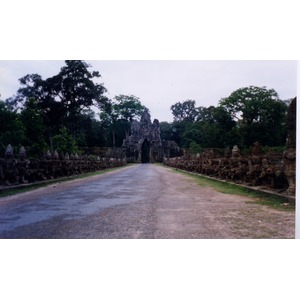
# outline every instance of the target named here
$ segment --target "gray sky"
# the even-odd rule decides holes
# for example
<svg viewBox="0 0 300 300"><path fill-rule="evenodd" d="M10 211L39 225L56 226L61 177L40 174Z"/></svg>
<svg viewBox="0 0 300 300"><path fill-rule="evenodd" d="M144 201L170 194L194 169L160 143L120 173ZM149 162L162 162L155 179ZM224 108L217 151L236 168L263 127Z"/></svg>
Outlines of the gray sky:
<svg viewBox="0 0 300 300"><path fill-rule="evenodd" d="M133 95L139 97L142 103L150 109L152 120L156 117L160 121L172 121L172 115L170 109L170 105L189 99L195 100L197 106L207 107L211 105L217 106L220 99L228 96L236 89L252 85L274 89L283 101L296 96L297 88L297 62L286 60L246 60L242 61L232 60L126 60L85 60L92 66L89 70L98 70L101 75L101 81L108 90L107 97L112 98L118 94ZM58 73L65 61L51 60L0 60L0 92L2 101L15 94L20 85L18 79L27 74L38 73L45 79Z"/></svg>

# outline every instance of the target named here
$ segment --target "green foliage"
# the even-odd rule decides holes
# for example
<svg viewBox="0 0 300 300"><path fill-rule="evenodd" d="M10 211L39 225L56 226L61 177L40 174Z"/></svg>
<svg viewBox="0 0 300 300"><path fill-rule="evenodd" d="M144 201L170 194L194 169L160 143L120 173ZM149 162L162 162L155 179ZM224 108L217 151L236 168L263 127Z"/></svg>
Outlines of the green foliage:
<svg viewBox="0 0 300 300"><path fill-rule="evenodd" d="M165 121L161 122L160 123L161 139L164 140L172 140L172 131L173 133L172 123L164 122Z"/></svg>
<svg viewBox="0 0 300 300"><path fill-rule="evenodd" d="M285 125L287 109L287 105L279 99L278 95L274 89L268 89L265 87L261 87L249 86L251 87L242 88L235 91L228 97L220 100L220 106L224 108L232 117L238 120L239 127L246 146L250 146L257 141L264 145L277 146L284 144L286 132L285 129Z"/></svg>
<svg viewBox="0 0 300 300"><path fill-rule="evenodd" d="M113 113L117 114L117 119L121 119L129 123L135 118L138 119L140 118L145 110L149 110L144 106L142 105L140 100L138 97L131 95L119 95L114 97L115 101L112 106L113 106Z"/></svg>
<svg viewBox="0 0 300 300"><path fill-rule="evenodd" d="M183 136L186 141L185 144L189 144L193 141L195 141L199 144L204 148L218 148L220 143L220 129L219 129L217 124L202 123L196 123L187 129Z"/></svg>
<svg viewBox="0 0 300 300"><path fill-rule="evenodd" d="M75 138L77 143L79 147L98 147L102 145L103 147L105 144L105 134L104 130L101 125L100 121L95 119L95 114L93 111L89 109L84 109L78 118L77 125L79 129L76 134Z"/></svg>
<svg viewBox="0 0 300 300"><path fill-rule="evenodd" d="M142 105L138 97L131 95L118 95L107 106L105 110L100 113L100 120L103 128L106 128L107 135L108 146L121 146L124 138L129 135L132 120L135 119L139 120L144 111L149 109Z"/></svg>
<svg viewBox="0 0 300 300"><path fill-rule="evenodd" d="M189 132L190 128L190 127L194 124L190 122L185 120L185 121L178 122L174 121L172 125L172 131L171 140L175 141L178 145L179 147L183 147L185 148L189 146L189 144L191 141L190 139L186 137L186 132Z"/></svg>
<svg viewBox="0 0 300 300"><path fill-rule="evenodd" d="M181 121L193 122L195 119L197 114L197 110L195 106L195 100L186 100L182 102L178 102L171 106L171 109L174 119L175 122L183 122Z"/></svg>
<svg viewBox="0 0 300 300"><path fill-rule="evenodd" d="M43 121L42 113L38 105L37 100L33 98L29 98L20 114L20 118L24 126L25 130L26 140L23 146L26 148L28 156L38 156L47 149L46 136L46 127Z"/></svg>
<svg viewBox="0 0 300 300"><path fill-rule="evenodd" d="M189 148L190 152L194 154L201 153L202 151L202 147L194 141L192 141L189 146Z"/></svg>
<svg viewBox="0 0 300 300"><path fill-rule="evenodd" d="M79 149L78 149L76 141L74 139L67 128L65 126L61 126L59 133L53 137L53 145L55 150L59 153L63 152L64 154L68 153L70 154L74 154L79 153Z"/></svg>
<svg viewBox="0 0 300 300"><path fill-rule="evenodd" d="M201 106L197 108L194 100L187 100L182 102L178 102L170 107L175 121L171 124L172 130L168 128L169 136L173 140L181 147L190 147L192 141L204 148L224 148L228 146L238 145L240 149L250 148L254 142L258 141L264 146L276 147L277 146L284 146L287 132L286 125L287 101L281 101L278 96L275 90L264 87L263 88L252 86L239 89L231 93L229 97L221 99L217 107L212 106L206 107Z"/></svg>
<svg viewBox="0 0 300 300"><path fill-rule="evenodd" d="M39 74L28 74L19 79L21 86L18 90L16 96L6 100L6 108L14 111L16 120L21 122L14 131L13 135L11 131L5 129L5 134L10 136L10 143L14 143L14 140L18 140L18 144L22 143L31 155L36 155L40 154L47 148L54 150L52 137L61 135L60 127L65 126L79 145L91 147L96 146L105 146L105 137L104 130L92 111L91 108L96 107L101 110L105 110L109 102L108 98L104 95L106 91L104 85L96 82L101 77L98 71L89 72L88 68L91 67L83 61L77 60L67 60L58 74L44 80ZM3 144L8 140L2 135ZM14 123L11 121L10 126Z"/></svg>
<svg viewBox="0 0 300 300"><path fill-rule="evenodd" d="M234 140L234 145L237 139L233 139L233 131L237 123L233 121L230 116L222 107L217 107L211 106L207 108L203 107L198 107L198 114L194 123L190 122L188 127L186 126L182 135L182 143L186 148L193 141L200 145L204 148L222 148L233 144L231 144Z"/></svg>
<svg viewBox="0 0 300 300"><path fill-rule="evenodd" d="M81 147L121 146L125 137L129 136L131 123L134 119L139 120L144 111L148 109L143 105L138 97L131 95L118 95L112 101L105 96L106 89L103 85L95 82L102 76L96 71L90 72L88 64L80 60L67 60L58 74L45 80L39 74L29 74L19 79L21 86L14 97L7 99L5 103L0 100L0 150L3 151L9 143L16 147L24 145L29 155L39 155L47 148L60 150L64 152L76 152ZM275 147L284 147L287 133L286 124L287 105L289 101L281 101L275 90L264 87L252 86L236 90L227 97L220 100L219 106L197 107L195 100L187 100L176 103L170 107L174 118L172 123L160 122L162 140L173 140L181 147L189 148L196 153L201 148L220 148L231 147L236 144L241 149L248 149L256 141L260 142L262 146ZM100 120L96 119L92 107L98 107Z"/></svg>
<svg viewBox="0 0 300 300"><path fill-rule="evenodd" d="M107 105L108 99L103 94L108 90L101 84L96 83L92 80L101 77L99 72L89 72L88 69L89 65L80 60L65 60L66 66L62 67L58 75L52 77L47 79L47 83L55 100L60 100L64 108L65 125L67 125L74 137L77 130L79 130L77 123L81 113L85 108L89 108L93 106L103 109Z"/></svg>
<svg viewBox="0 0 300 300"><path fill-rule="evenodd" d="M241 148L245 147L244 146L244 143L243 136L239 128L238 127L234 127L230 130L225 132L223 140L221 146L225 148L228 147L232 147L233 145L237 145Z"/></svg>
<svg viewBox="0 0 300 300"><path fill-rule="evenodd" d="M108 102L108 98L103 94L107 91L103 84L95 83L95 80L101 77L99 73L95 71L91 72L87 69L91 66L80 60L66 60L65 64L57 75L43 80L41 76L37 74L29 74L19 79L21 86L17 93L17 95L7 100L7 103L16 110L24 109L29 105L30 99L35 99L36 103L34 109L39 112L46 130L50 143L53 135L59 132L60 124L66 126L70 131L74 137L81 130L78 126L83 111L92 107L96 107L100 109L104 109Z"/></svg>
<svg viewBox="0 0 300 300"><path fill-rule="evenodd" d="M65 60L66 66L62 67L58 75L52 77L47 79L47 83L55 97L60 99L69 113L74 114L81 112L84 108L94 106L102 107L106 105L107 98L102 95L106 92L106 88L101 84L96 83L92 80L102 76L97 72L91 72L87 69L91 66L80 60Z"/></svg>
<svg viewBox="0 0 300 300"><path fill-rule="evenodd" d="M9 143L15 147L19 147L23 145L26 139L25 130L24 125L23 125L19 115L15 112L10 109L1 99L0 102L0 146L1 156L5 154L5 149Z"/></svg>

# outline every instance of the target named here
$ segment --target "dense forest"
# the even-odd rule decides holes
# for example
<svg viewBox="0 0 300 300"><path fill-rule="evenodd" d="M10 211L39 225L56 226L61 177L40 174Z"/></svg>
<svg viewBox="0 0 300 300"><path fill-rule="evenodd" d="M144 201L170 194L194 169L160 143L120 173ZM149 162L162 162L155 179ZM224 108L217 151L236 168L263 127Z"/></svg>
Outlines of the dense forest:
<svg viewBox="0 0 300 300"><path fill-rule="evenodd" d="M28 156L39 156L49 149L71 153L79 152L82 147L120 147L124 138L130 133L130 125L133 119L139 119L146 108L138 97L131 95L119 95L110 100L106 95L107 91L103 83L99 83L101 76L97 71L89 72L90 65L80 60L66 60L65 64L57 75L43 80L39 74L28 74L19 79L20 87L14 96L5 100L0 100L0 149L2 156L5 152L6 145L10 144L17 148L25 146ZM197 152L204 148L218 148L231 147L236 144L242 149L250 146L257 141L263 146L280 147L285 145L286 135L286 115L290 100L281 100L275 90L264 87L249 86L233 91L228 97L220 99L218 106L196 107L196 101L189 99L177 102L170 108L173 115L173 122L161 122L161 138L167 140L173 140L181 147L188 148L192 151Z"/></svg>

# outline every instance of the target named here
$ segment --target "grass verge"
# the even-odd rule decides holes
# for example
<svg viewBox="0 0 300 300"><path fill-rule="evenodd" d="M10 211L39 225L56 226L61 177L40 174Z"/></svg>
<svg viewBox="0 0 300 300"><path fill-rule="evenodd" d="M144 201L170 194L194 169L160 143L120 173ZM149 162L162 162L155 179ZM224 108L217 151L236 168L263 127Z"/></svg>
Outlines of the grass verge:
<svg viewBox="0 0 300 300"><path fill-rule="evenodd" d="M255 190L242 186L241 186L227 182L220 181L216 179L204 177L199 174L199 175L176 169L171 169L175 172L183 174L188 176L194 179L197 183L199 185L203 187L211 187L219 192L226 194L232 194L236 195L245 196L253 199L246 202L246 203L251 204L259 204L268 206L276 209L283 210L288 210L290 211L295 210L295 204L289 202L286 197L274 194L270 194L266 192Z"/></svg>

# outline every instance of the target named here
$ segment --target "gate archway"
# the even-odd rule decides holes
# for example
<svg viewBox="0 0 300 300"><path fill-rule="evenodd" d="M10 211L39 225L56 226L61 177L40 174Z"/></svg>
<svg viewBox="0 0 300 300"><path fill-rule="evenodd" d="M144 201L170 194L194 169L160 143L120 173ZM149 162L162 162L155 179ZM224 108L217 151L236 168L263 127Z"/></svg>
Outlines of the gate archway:
<svg viewBox="0 0 300 300"><path fill-rule="evenodd" d="M150 163L150 148L149 141L146 139L145 139L142 145L141 150L141 163Z"/></svg>

